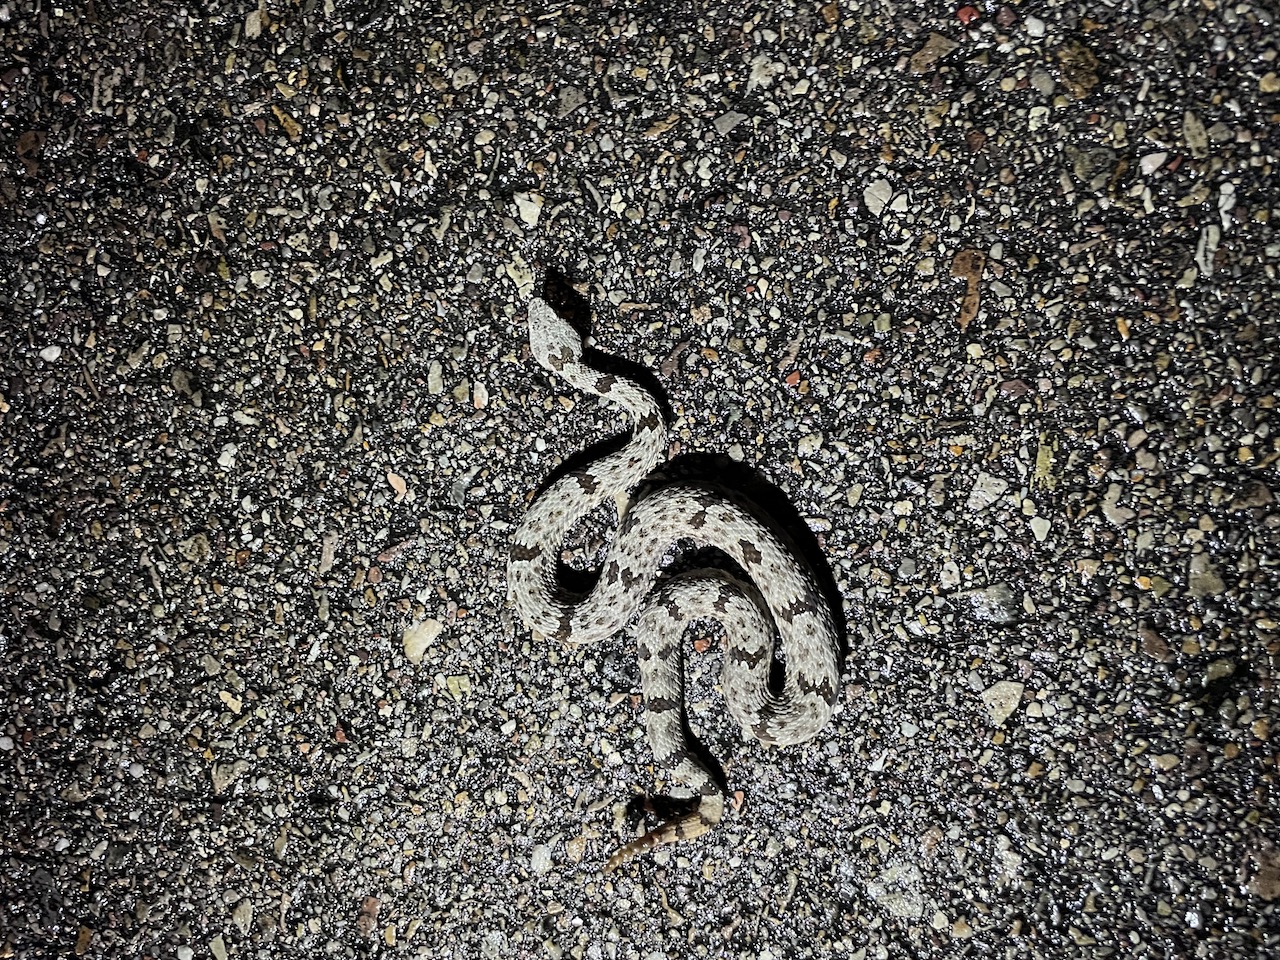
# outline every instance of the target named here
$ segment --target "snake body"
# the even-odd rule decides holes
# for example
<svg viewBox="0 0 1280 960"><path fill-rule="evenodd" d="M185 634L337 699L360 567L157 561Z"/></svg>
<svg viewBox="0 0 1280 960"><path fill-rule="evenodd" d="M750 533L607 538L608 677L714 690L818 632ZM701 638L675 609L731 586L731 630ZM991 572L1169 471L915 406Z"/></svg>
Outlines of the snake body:
<svg viewBox="0 0 1280 960"><path fill-rule="evenodd" d="M573 526L602 504L635 489L662 461L667 432L657 399L636 382L598 370L584 362L581 337L544 299L532 298L527 309L531 351L540 364L569 385L619 408L633 424L631 440L622 448L558 479L534 499L513 537L508 564L509 596L521 620L532 630L566 643L585 644L609 638L639 614L635 630L646 710L646 735L658 763L698 794L695 810L667 821L620 848L607 862L606 871L656 846L701 835L720 822L724 799L719 780L689 745L686 732L681 641L689 622L713 619L723 624L727 645L721 678L726 705L745 733L767 745L787 746L811 739L828 723L838 692L837 640L831 613L806 565L792 548L729 491L708 483L678 483L662 487L625 510L594 587L583 596L568 596L556 573L558 552ZM661 562L675 540L689 540L724 551L751 580L750 584L716 568L663 577ZM785 657L785 680L780 694L769 689L776 631Z"/></svg>

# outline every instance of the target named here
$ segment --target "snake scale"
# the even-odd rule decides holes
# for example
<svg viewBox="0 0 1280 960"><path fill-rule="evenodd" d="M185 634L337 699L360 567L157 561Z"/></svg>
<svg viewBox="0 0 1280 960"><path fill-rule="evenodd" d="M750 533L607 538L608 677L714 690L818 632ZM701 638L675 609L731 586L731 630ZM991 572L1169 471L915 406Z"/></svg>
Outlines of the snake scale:
<svg viewBox="0 0 1280 960"><path fill-rule="evenodd" d="M746 734L767 745L788 746L812 739L828 722L839 690L838 645L831 612L808 569L790 545L767 527L731 492L711 484L683 482L663 486L626 509L593 588L583 596L569 596L558 576L557 557L570 530L597 507L637 488L663 459L667 432L657 398L634 381L596 369L584 361L581 337L546 301L535 297L527 305L530 348L537 361L567 384L621 409L633 426L626 446L558 479L534 499L512 539L507 571L510 598L525 626L546 636L576 645L608 639L638 616L635 630L646 711L646 735L658 763L694 791L698 799L692 811L667 820L617 850L606 864L606 872L654 847L702 835L722 819L724 796L717 778L688 743L680 643L690 622L715 619L724 627L727 645L720 679L727 706ZM725 552L752 581L746 584L728 572L710 567L665 577L661 561L676 540L690 540ZM785 680L779 693L769 689L776 633L785 656Z"/></svg>

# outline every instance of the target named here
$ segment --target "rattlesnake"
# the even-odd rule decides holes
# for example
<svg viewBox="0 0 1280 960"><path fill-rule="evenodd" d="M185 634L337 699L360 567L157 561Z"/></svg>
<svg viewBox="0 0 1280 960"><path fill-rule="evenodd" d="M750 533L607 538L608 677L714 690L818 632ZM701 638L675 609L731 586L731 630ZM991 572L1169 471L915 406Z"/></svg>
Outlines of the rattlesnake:
<svg viewBox="0 0 1280 960"><path fill-rule="evenodd" d="M594 587L585 596L569 597L557 576L557 556L570 529L597 507L636 488L662 460L667 432L657 399L637 383L586 365L580 335L543 300L535 297L527 305L531 351L541 365L572 386L620 408L633 422L633 436L623 448L560 478L533 501L512 540L508 568L509 598L528 628L562 641L581 645L610 637L640 613L635 630L646 710L646 734L657 761L701 796L694 811L663 823L619 849L607 862L606 871L655 846L698 836L720 822L724 798L718 780L686 742L681 639L690 621L713 619L723 624L727 639L721 686L730 712L747 734L767 745L792 745L811 739L827 724L838 693L837 641L831 613L812 576L791 545L773 532L734 493L711 484L684 482L663 486L625 511ZM717 569L695 570L659 581L661 560L674 542L686 538L723 551L752 579L753 586ZM776 628L785 655L786 679L780 695L768 688Z"/></svg>

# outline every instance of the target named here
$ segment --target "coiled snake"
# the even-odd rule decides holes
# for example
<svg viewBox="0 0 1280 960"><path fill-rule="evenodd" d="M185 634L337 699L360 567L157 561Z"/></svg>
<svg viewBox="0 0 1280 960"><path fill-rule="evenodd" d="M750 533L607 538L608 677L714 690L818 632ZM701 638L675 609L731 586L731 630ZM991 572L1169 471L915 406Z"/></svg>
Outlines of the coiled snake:
<svg viewBox="0 0 1280 960"><path fill-rule="evenodd" d="M787 746L813 738L828 722L838 693L837 639L830 611L804 561L730 492L706 483L674 483L638 501L623 515L594 587L584 596L568 597L557 575L557 556L570 529L598 506L636 488L663 458L666 430L657 399L634 381L596 370L584 362L581 337L544 299L532 298L527 309L531 351L540 364L568 384L618 407L633 423L633 436L624 447L558 479L533 501L512 540L507 572L510 599L526 626L548 637L582 645L611 637L639 614L635 629L646 711L646 734L657 761L700 795L694 811L660 824L616 851L605 866L607 871L653 847L701 835L722 819L724 797L717 779L686 741L681 640L689 622L711 618L722 623L728 641L720 680L728 709L747 734L767 745ZM725 552L751 579L752 585L718 569L695 570L659 580L662 557L677 539L690 539ZM785 657L785 682L780 693L771 692L769 682L776 629Z"/></svg>

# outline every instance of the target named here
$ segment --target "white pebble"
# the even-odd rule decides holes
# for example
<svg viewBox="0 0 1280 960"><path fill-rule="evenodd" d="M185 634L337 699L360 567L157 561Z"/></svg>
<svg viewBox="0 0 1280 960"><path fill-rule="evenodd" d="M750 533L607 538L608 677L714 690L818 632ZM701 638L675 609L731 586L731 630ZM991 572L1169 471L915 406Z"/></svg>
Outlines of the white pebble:
<svg viewBox="0 0 1280 960"><path fill-rule="evenodd" d="M1024 684L1012 681L1001 681L994 684L983 692L981 696L991 722L998 726L1002 725L1018 706L1024 691Z"/></svg>
<svg viewBox="0 0 1280 960"><path fill-rule="evenodd" d="M443 631L445 625L440 621L433 618L428 618L406 628L403 634L402 641L406 657L415 665L421 663L427 650Z"/></svg>
<svg viewBox="0 0 1280 960"><path fill-rule="evenodd" d="M1140 161L1140 170L1144 176L1148 176L1160 169L1167 159L1167 152L1156 152L1142 157Z"/></svg>
<svg viewBox="0 0 1280 960"><path fill-rule="evenodd" d="M536 226L539 220L544 200L541 195L534 193L516 193L513 198L517 207L521 220L528 226Z"/></svg>
<svg viewBox="0 0 1280 960"><path fill-rule="evenodd" d="M989 506L1002 496L1009 488L1009 483L1001 478L985 473L980 473L971 492L966 504L967 509L974 512L982 510Z"/></svg>
<svg viewBox="0 0 1280 960"><path fill-rule="evenodd" d="M1038 542L1043 542L1046 538L1051 528L1051 524L1049 520L1043 517L1037 516L1028 521L1035 538Z"/></svg>
<svg viewBox="0 0 1280 960"><path fill-rule="evenodd" d="M879 179L874 181L865 188L863 192L864 203L871 214L878 217L888 204L893 194L892 185L886 179Z"/></svg>
<svg viewBox="0 0 1280 960"><path fill-rule="evenodd" d="M553 864L551 847L546 844L539 844L533 848L531 855L530 870L536 875L545 875L551 868Z"/></svg>

